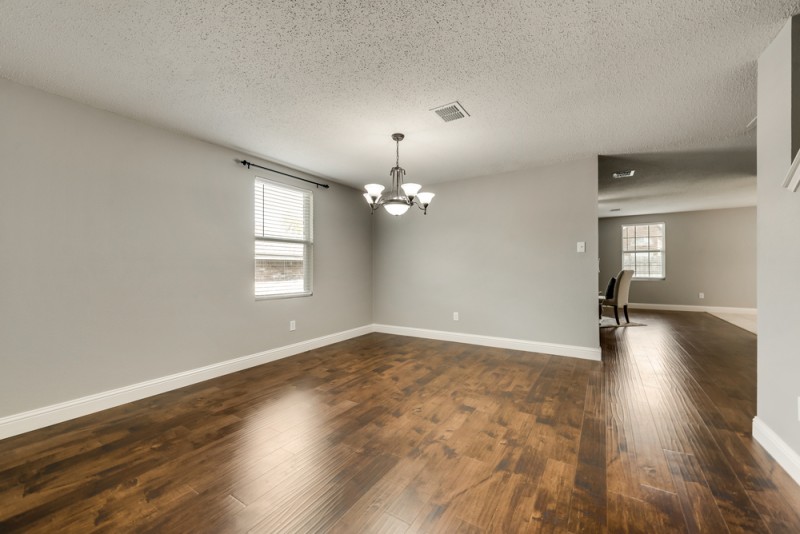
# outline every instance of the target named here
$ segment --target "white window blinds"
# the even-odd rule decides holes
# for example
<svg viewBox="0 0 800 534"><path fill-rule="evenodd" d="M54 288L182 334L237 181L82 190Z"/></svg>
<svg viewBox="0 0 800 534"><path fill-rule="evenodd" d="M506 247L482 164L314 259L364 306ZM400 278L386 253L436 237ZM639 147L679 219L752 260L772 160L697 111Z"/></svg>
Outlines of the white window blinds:
<svg viewBox="0 0 800 534"><path fill-rule="evenodd" d="M260 298L269 298L310 295L312 291L313 222L312 192L256 178L254 187L255 227L255 297Z"/></svg>

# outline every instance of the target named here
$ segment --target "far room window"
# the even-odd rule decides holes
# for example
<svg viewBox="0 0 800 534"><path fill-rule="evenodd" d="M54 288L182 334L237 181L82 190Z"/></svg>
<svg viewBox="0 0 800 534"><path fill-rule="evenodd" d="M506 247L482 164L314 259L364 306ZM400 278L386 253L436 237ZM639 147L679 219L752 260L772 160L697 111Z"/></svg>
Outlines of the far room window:
<svg viewBox="0 0 800 534"><path fill-rule="evenodd" d="M634 270L634 279L665 279L665 223L648 223L646 224L622 225L622 261L623 269Z"/></svg>
<svg viewBox="0 0 800 534"><path fill-rule="evenodd" d="M312 194L309 190L300 189L257 178L254 191L255 221L255 298L274 298L312 295L312 263L313 251Z"/></svg>

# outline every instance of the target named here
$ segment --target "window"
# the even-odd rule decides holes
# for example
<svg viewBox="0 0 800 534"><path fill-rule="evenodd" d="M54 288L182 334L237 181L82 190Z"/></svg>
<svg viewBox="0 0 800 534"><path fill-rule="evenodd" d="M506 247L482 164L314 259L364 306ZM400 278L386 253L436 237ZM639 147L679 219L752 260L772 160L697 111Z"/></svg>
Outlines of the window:
<svg viewBox="0 0 800 534"><path fill-rule="evenodd" d="M665 223L648 223L648 224L628 225L622 225L622 261L623 269L629 269L634 271L634 279L665 279Z"/></svg>
<svg viewBox="0 0 800 534"><path fill-rule="evenodd" d="M256 178L254 196L255 216L255 297L260 298L269 298L312 295L312 257L313 249L312 222L312 195L310 191L292 187Z"/></svg>

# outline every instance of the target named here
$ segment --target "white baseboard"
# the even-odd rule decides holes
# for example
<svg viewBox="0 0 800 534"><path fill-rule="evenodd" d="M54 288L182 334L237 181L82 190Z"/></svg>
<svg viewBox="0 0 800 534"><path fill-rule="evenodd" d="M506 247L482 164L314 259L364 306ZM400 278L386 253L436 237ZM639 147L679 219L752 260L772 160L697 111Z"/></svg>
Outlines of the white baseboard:
<svg viewBox="0 0 800 534"><path fill-rule="evenodd" d="M360 327L233 359L107 391L36 409L0 418L0 439L34 430L169 391L242 370L373 332L372 324Z"/></svg>
<svg viewBox="0 0 800 534"><path fill-rule="evenodd" d="M373 329L377 332L448 341L515 350L573 357L597 361L601 361L601 349L597 347L589 347L557 344L499 337L416 328L378 324L374 324Z"/></svg>
<svg viewBox="0 0 800 534"><path fill-rule="evenodd" d="M555 344L470 334L372 324L221 362L130 385L0 418L0 439L6 438L100 411L235 372L373 332L380 332L479 345L573 357L601 361L601 352L599 348Z"/></svg>
<svg viewBox="0 0 800 534"><path fill-rule="evenodd" d="M703 312L712 313L727 313L753 315L757 314L757 308L716 307L705 306L685 305L655 304L634 303L629 303L629 309L653 310L672 311Z"/></svg>
<svg viewBox="0 0 800 534"><path fill-rule="evenodd" d="M794 450L784 441L765 423L757 416L753 419L752 434L754 439L767 450L767 451L786 472L800 485L800 454Z"/></svg>

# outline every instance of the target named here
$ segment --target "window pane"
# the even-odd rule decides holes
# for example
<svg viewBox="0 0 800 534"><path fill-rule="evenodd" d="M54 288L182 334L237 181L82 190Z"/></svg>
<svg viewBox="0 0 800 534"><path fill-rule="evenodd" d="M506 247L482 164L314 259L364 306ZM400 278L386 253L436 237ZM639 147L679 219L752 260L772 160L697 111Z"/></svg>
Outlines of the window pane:
<svg viewBox="0 0 800 534"><path fill-rule="evenodd" d="M310 193L302 190L296 190L256 180L255 189L255 236L260 237L272 237L286 239L296 239L303 240L308 238L310 233L306 215L309 211L310 205Z"/></svg>
<svg viewBox="0 0 800 534"><path fill-rule="evenodd" d="M255 244L255 280L256 294L260 296L299 293L307 292L306 281L306 244L270 242L258 240Z"/></svg>
<svg viewBox="0 0 800 534"><path fill-rule="evenodd" d="M642 237L644 238L648 237L648 226L646 225L637 225L635 228L636 235L637 239Z"/></svg>
<svg viewBox="0 0 800 534"><path fill-rule="evenodd" d="M634 259L634 254L630 253L625 253L623 256L623 269L633 269L635 264Z"/></svg>
<svg viewBox="0 0 800 534"><path fill-rule="evenodd" d="M651 252L649 255L650 270L650 274L655 277L663 277L663 256L661 252Z"/></svg>
<svg viewBox="0 0 800 534"><path fill-rule="evenodd" d="M649 230L650 236L663 236L663 232L662 229L663 225L661 224L651 224L653 225L649 225Z"/></svg>

